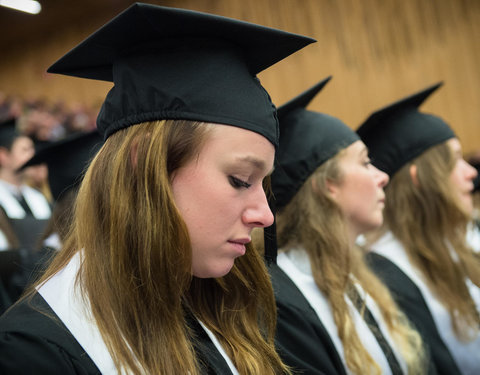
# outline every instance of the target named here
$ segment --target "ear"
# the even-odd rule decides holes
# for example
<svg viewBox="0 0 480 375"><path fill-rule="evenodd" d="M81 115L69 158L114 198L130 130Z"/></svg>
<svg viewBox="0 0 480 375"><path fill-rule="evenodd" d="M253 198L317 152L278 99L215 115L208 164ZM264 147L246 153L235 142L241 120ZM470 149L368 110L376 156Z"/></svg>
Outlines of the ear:
<svg viewBox="0 0 480 375"><path fill-rule="evenodd" d="M419 185L418 180L417 171L417 167L415 164L411 164L413 165L410 165L409 172L411 178L414 185L417 186Z"/></svg>
<svg viewBox="0 0 480 375"><path fill-rule="evenodd" d="M332 181L327 179L325 182L326 192L332 199L336 200L337 198L338 193L339 189L337 184L336 183ZM316 180L312 180L312 187L314 192L318 192L318 186L317 188Z"/></svg>

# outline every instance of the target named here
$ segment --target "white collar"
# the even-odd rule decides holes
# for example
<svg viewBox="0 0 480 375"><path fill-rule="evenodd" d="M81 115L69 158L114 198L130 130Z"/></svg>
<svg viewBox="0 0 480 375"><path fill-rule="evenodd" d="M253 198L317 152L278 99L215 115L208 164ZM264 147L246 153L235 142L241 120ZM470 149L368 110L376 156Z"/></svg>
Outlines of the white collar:
<svg viewBox="0 0 480 375"><path fill-rule="evenodd" d="M9 249L10 247L9 243L7 239L7 238L4 233L0 230L0 251L4 251Z"/></svg>
<svg viewBox="0 0 480 375"><path fill-rule="evenodd" d="M49 219L51 214L51 209L45 197L38 191L25 185L17 187L2 180L0 180L0 206L2 206L5 211L7 216L12 219L23 219L26 215L25 211L18 201L17 197L22 193L33 215L37 219Z"/></svg>
<svg viewBox="0 0 480 375"><path fill-rule="evenodd" d="M329 302L316 285L312 275L309 258L307 252L301 248L295 248L285 252L281 252L278 256L277 263L296 285L310 304L327 331L344 365L345 370L348 374L352 374L346 365L342 341L339 338L337 328ZM384 353L375 337L356 308L347 296L345 296L358 336L365 348L375 360L382 370L382 374L386 375L392 373L390 367ZM355 283L360 293L365 299L366 303L391 347L403 371L406 373L407 365L396 348L395 344L389 333L388 329L379 309L373 299L369 297L359 283Z"/></svg>
<svg viewBox="0 0 480 375"><path fill-rule="evenodd" d="M205 331L213 343L224 359L233 375L239 375L239 373L235 366L214 334L199 320L198 321L201 326Z"/></svg>
<svg viewBox="0 0 480 375"><path fill-rule="evenodd" d="M476 253L480 253L480 230L476 223L472 222L468 222L466 238L467 242L472 248Z"/></svg>
<svg viewBox="0 0 480 375"><path fill-rule="evenodd" d="M77 252L72 258L65 268L64 268L43 284L37 288L37 290L65 325L92 360L103 375L113 374L117 375L117 371L112 358L93 318L88 300L82 297L79 286L74 283L81 263L81 252ZM227 363L233 375L238 375L238 371L215 336L203 323L198 321L205 331ZM121 374L128 374L124 369Z"/></svg>
<svg viewBox="0 0 480 375"><path fill-rule="evenodd" d="M454 332L449 312L429 288L421 271L411 264L405 249L401 243L395 238L391 232L388 232L370 247L372 250L388 259L400 268L412 281L419 289L436 325L439 334L450 351L456 362L463 374L477 374L480 367L480 334L472 341L466 343L459 340ZM480 312L480 289L468 279L466 279L466 284L479 312Z"/></svg>
<svg viewBox="0 0 480 375"><path fill-rule="evenodd" d="M62 246L62 243L59 234L56 232L55 232L51 234L43 241L43 245L51 248L56 250L60 250Z"/></svg>
<svg viewBox="0 0 480 375"><path fill-rule="evenodd" d="M38 292L50 306L55 313L65 325L98 368L102 374L111 375L118 374L112 358L93 318L88 301L82 298L79 286L75 284L76 278L81 261L81 253L77 252L66 266L46 282L37 288Z"/></svg>

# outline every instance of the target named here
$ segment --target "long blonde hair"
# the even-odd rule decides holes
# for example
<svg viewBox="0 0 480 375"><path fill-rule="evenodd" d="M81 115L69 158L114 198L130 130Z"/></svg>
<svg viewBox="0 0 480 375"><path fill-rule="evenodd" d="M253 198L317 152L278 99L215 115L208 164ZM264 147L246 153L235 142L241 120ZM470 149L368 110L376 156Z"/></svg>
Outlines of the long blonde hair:
<svg viewBox="0 0 480 375"><path fill-rule="evenodd" d="M202 364L195 352L195 337L188 325L187 316L192 314L203 322L217 337L241 374L273 374L287 370L274 350L273 338L276 319L273 291L262 258L249 246L246 255L236 260L230 274L218 279L198 279L191 275L191 246L187 228L175 205L170 183L173 172L198 155L212 125L176 120L144 123L121 130L110 136L89 167L78 194L74 223L63 249L47 271L40 284L62 269L79 249L83 249L84 258L77 280L89 302L98 327L119 372L126 369L136 374L200 374Z"/></svg>
<svg viewBox="0 0 480 375"><path fill-rule="evenodd" d="M328 194L326 185L327 181L341 182L342 176L339 161L345 151L343 150L320 166L307 180L288 205L277 214L278 246L286 249L299 246L307 251L311 264L312 273L316 284L331 306L339 337L343 344L346 363L349 369L356 374L381 374L381 369L362 344L358 335L344 295L352 288L351 274L355 277L364 289L376 302L392 336L407 363L410 374L423 374L426 366L422 342L418 333L412 329L405 316L397 307L387 289L364 263L362 250L350 244L345 217L340 208Z"/></svg>
<svg viewBox="0 0 480 375"><path fill-rule="evenodd" d="M388 228L404 247L412 264L421 271L429 287L449 311L454 330L458 338L468 340L478 334L480 318L464 279L468 277L475 285L480 286L480 263L466 243L466 229L470 216L462 207L451 185L449 177L455 165L455 156L448 144L445 142L431 148L403 167L394 175L386 189L386 198L384 230ZM417 169L417 183L414 183L410 174L410 167L413 163Z"/></svg>

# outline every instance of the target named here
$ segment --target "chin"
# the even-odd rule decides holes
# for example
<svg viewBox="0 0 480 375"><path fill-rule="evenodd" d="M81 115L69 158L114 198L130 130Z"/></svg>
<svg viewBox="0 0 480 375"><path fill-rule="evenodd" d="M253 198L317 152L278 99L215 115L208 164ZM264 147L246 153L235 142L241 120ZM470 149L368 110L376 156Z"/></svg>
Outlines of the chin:
<svg viewBox="0 0 480 375"><path fill-rule="evenodd" d="M231 264L227 265L220 265L214 268L198 270L198 271L193 270L193 276L197 277L198 278L218 278L222 277L226 275L230 272L233 267L233 261Z"/></svg>
<svg viewBox="0 0 480 375"><path fill-rule="evenodd" d="M465 203L463 206L463 210L464 210L466 214L471 215L473 214L473 206L474 205Z"/></svg>

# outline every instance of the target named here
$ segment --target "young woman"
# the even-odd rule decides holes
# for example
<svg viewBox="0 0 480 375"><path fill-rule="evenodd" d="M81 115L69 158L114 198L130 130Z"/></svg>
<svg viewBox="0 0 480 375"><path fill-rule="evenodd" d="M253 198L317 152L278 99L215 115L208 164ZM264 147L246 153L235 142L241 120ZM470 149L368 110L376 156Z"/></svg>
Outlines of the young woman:
<svg viewBox="0 0 480 375"><path fill-rule="evenodd" d="M37 234L38 240L34 249L30 252L24 254L16 277L18 293L17 298L28 285L32 284L43 272L53 256L60 249L68 234L71 224L75 201L78 189L88 164L103 143L100 135L96 130L86 133L77 133L47 145L38 150L33 157L20 167L19 171L35 166L44 165L48 170L48 188L54 201L52 215L47 223L43 234Z"/></svg>
<svg viewBox="0 0 480 375"><path fill-rule="evenodd" d="M26 176L25 171L18 173L18 168L30 158L34 151L34 145L31 139L18 131L17 122L14 117L0 123L0 257L0 274L5 293L0 293L0 313L4 312L9 306L19 298L26 284L26 275L24 271L24 267L35 248L35 244L46 225L51 214L51 209L49 203L43 194L25 183Z"/></svg>
<svg viewBox="0 0 480 375"><path fill-rule="evenodd" d="M22 170L31 166L46 165L48 172L48 184L54 203L52 215L42 236L40 247L47 247L53 250L59 250L68 233L70 227L75 200L80 183L89 164L103 143L102 136L95 130L88 132L76 133L54 142L42 148L19 169Z"/></svg>
<svg viewBox="0 0 480 375"><path fill-rule="evenodd" d="M371 165L367 149L356 133L336 118L303 109L326 82L325 80L279 109L279 116L281 136L278 152L278 163L272 176L272 187L276 199L278 244L280 251L277 262L278 266L272 265L271 271L278 308L278 317L276 339L280 354L288 365L303 374L426 374L421 338L412 328L394 302L389 292L365 265L361 249L355 245L359 235L380 226L383 219L384 195L383 188L388 182L388 176Z"/></svg>
<svg viewBox="0 0 480 375"><path fill-rule="evenodd" d="M90 165L79 190L72 233L31 296L9 310L0 320L0 373L101 374L131 373L136 374L277 374L286 370L274 349L273 332L275 321L274 296L262 258L249 245L252 228L269 226L273 221L261 183L272 169L278 130L275 107L254 74L313 41L304 37L213 15L137 3L108 23L52 66L49 71L84 77L111 80L116 84L109 93L97 119L98 130L107 139Z"/></svg>
<svg viewBox="0 0 480 375"><path fill-rule="evenodd" d="M12 118L0 125L0 208L8 219L8 223L14 234L19 248L29 251L33 250L38 239L38 234L42 232L51 214L50 204L42 193L26 184L27 171L17 172L19 168L34 155L34 144L31 138L19 132L16 125L16 119Z"/></svg>
<svg viewBox="0 0 480 375"><path fill-rule="evenodd" d="M421 332L432 353L432 358L439 372L445 374L477 374L480 368L479 310L480 306L480 263L466 242L466 228L471 218L473 181L477 173L462 157L461 145L451 128L439 117L419 112L418 107L440 85L435 85L378 111L368 118L358 131L369 148L376 166L390 175L391 181L386 191L385 224L371 246L374 252L370 255L373 267L390 288L398 303Z"/></svg>

